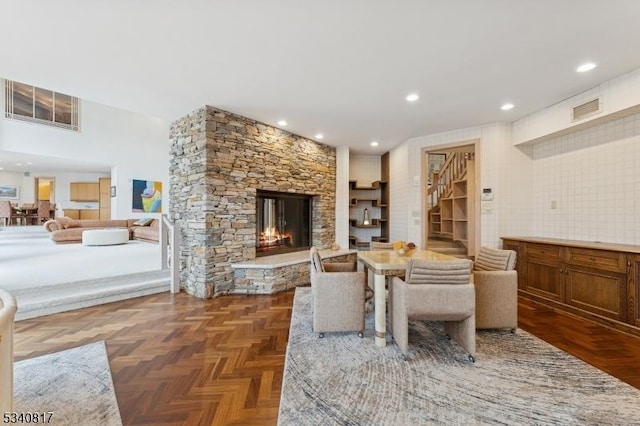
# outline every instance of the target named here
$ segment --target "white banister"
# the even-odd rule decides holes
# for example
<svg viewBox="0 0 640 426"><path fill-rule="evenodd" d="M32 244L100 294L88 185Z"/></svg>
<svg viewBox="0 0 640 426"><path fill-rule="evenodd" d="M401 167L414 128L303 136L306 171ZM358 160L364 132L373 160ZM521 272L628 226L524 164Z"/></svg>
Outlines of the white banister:
<svg viewBox="0 0 640 426"><path fill-rule="evenodd" d="M172 293L178 293L180 290L179 267L179 262L178 258L179 254L179 229L178 225L171 223L165 213L161 217L159 240L159 243L161 247L162 269L170 269L170 288Z"/></svg>

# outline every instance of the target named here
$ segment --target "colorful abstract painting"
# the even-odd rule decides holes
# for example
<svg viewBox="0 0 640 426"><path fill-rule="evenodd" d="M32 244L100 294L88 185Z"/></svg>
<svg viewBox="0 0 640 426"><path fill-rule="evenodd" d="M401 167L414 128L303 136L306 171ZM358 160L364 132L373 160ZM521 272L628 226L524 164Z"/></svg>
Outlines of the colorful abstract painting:
<svg viewBox="0 0 640 426"><path fill-rule="evenodd" d="M162 182L156 181L139 180L135 179L133 180L132 199L132 212L158 213L162 213Z"/></svg>

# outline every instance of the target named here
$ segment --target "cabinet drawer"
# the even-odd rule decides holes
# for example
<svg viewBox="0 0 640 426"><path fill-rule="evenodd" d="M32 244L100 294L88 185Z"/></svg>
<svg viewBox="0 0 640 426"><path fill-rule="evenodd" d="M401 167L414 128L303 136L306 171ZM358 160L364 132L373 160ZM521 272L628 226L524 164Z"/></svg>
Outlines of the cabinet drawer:
<svg viewBox="0 0 640 426"><path fill-rule="evenodd" d="M575 248L570 248L568 251L568 256L567 263L574 265L583 266L601 270L624 273L626 270L626 257L624 253L599 250Z"/></svg>
<svg viewBox="0 0 640 426"><path fill-rule="evenodd" d="M528 260L532 260L553 266L559 265L560 261L560 253L561 247L549 245L529 243L526 247L526 256Z"/></svg>

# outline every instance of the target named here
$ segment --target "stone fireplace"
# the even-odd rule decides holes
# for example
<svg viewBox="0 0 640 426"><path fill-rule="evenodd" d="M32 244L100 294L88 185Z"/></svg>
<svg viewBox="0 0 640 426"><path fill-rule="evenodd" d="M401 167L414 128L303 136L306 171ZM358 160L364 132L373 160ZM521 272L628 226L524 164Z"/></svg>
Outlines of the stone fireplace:
<svg viewBox="0 0 640 426"><path fill-rule="evenodd" d="M311 236L312 211L311 206L312 196L306 195L258 190L257 195L256 230L256 256L271 255L309 249L312 245Z"/></svg>
<svg viewBox="0 0 640 426"><path fill-rule="evenodd" d="M170 219L180 225L180 278L183 289L194 296L207 298L222 294L262 292L260 287L246 280L237 278L231 265L256 259L260 236L257 230L259 193L280 193L309 198L310 220L306 245L304 231L301 239L303 248L311 245L321 248L329 248L335 240L336 149L251 119L206 106L172 123L170 131Z"/></svg>

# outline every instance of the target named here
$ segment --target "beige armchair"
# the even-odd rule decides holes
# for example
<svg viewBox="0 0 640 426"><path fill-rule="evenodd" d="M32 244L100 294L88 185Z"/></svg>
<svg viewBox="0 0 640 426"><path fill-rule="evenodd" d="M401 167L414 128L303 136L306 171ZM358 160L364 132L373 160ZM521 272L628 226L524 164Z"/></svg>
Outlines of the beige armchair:
<svg viewBox="0 0 640 426"><path fill-rule="evenodd" d="M14 296L4 290L0 289L0 413L10 412L13 411L13 371L14 366L13 343L13 336L14 320L17 309L16 301Z"/></svg>
<svg viewBox="0 0 640 426"><path fill-rule="evenodd" d="M518 292L517 273L514 269L516 264L516 252L512 250L504 250L482 247L476 258L472 279L476 287L476 329L488 329L507 328L514 332L517 328L518 312L517 314Z"/></svg>
<svg viewBox="0 0 640 426"><path fill-rule="evenodd" d="M313 305L313 331L323 338L325 332L357 331L359 337L363 337L364 325L365 293L365 278L363 272L355 272L356 262L342 263L323 263L315 246L310 249L311 261L311 281Z"/></svg>
<svg viewBox="0 0 640 426"><path fill-rule="evenodd" d="M407 266L405 279L393 278L389 294L390 320L392 334L402 353L404 359L407 359L408 345L408 321L412 319L444 321L445 333L463 347L468 353L469 360L475 363L475 293L474 285L470 283L472 261L465 259L458 259L447 261L432 261L412 259Z"/></svg>

